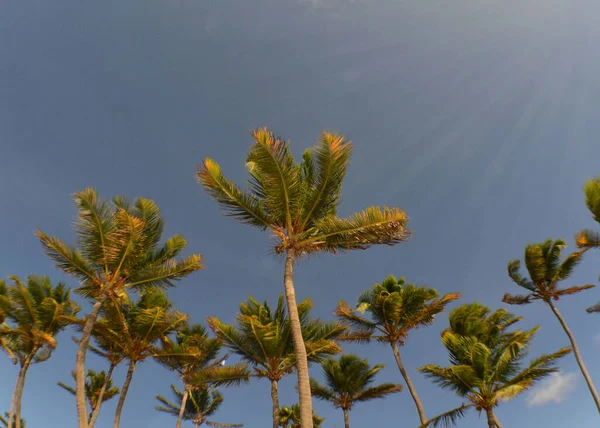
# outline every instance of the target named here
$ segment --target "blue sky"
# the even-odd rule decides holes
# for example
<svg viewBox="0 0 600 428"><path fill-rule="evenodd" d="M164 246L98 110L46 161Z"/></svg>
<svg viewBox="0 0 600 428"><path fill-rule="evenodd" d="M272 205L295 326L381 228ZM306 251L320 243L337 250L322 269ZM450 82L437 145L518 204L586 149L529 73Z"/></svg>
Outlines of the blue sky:
<svg viewBox="0 0 600 428"><path fill-rule="evenodd" d="M258 0L246 1L139 0L91 2L26 0L0 3L0 197L2 201L0 275L41 273L64 279L44 256L32 233L37 228L71 241L74 209L69 195L91 185L108 198L118 194L153 198L162 208L170 234L181 233L189 240L190 251L203 253L207 267L168 293L176 304L198 323L211 314L232 322L238 306L249 294L274 301L282 290L282 263L269 255L266 236L222 216L194 180L194 167L205 155L217 159L230 177L243 180L245 154L251 143L248 129L266 125L292 141L295 154L312 144L322 129L344 132L356 145L343 196L342 215L372 204L398 205L408 212L415 235L405 244L339 256L315 257L297 266L298 297L313 297L316 315L328 320L339 298L353 303L361 290L391 274L447 292L461 291L463 303L478 300L499 309L504 291L516 291L504 272L509 259L521 257L524 245L551 237L569 239L582 227L597 227L583 204L582 185L587 178L600 174L599 109L598 3L588 0L429 1L377 0ZM531 406L542 399L532 394L502 405L497 414L504 426L597 427L597 413L571 356L560 363L564 374L553 382L563 401ZM60 345L50 361L30 369L24 396L24 414L33 428L76 427L75 401L54 383L67 380L76 359L69 332L60 336ZM429 416L460 404L451 393L438 390L414 370L427 362L447 363L438 335L448 321L441 316L435 325L413 334L401 352ZM153 411L155 394L167 394L174 377L150 361L137 369L122 419L122 427L160 428L174 424L174 419ZM269 382L257 381L248 386L224 391L226 401L215 420L244 423L247 428L270 426ZM600 298L598 289L559 301L559 306L575 332L592 376L600 382L599 319L582 311ZM409 394L357 406L351 413L351 426L414 427L419 422ZM525 316L524 327L542 323L533 353L550 352L568 344L546 307L533 305L512 310ZM389 348L375 346L347 347L374 362L388 365L379 380L402 382ZM572 280L572 285L598 281L600 254L590 254ZM4 388L0 389L0 408L8 409L16 370L5 358L0 360ZM326 428L343 427L342 413L318 402L314 405ZM282 405L295 402L292 376L281 383ZM111 427L116 399L105 406L98 427ZM472 413L458 425L465 428L485 426L485 420ZM102 369L102 363L90 356L90 367ZM118 385L123 381L123 367L115 374Z"/></svg>

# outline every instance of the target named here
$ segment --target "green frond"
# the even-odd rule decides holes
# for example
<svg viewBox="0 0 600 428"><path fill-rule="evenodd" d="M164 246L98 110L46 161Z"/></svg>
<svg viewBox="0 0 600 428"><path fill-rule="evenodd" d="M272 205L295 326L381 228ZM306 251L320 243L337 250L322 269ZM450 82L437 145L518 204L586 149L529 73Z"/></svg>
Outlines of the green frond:
<svg viewBox="0 0 600 428"><path fill-rule="evenodd" d="M125 286L135 288L150 287L158 287L163 288L173 286L173 281L179 280L204 267L201 261L201 255L195 254L180 260L173 260L158 266L153 266L146 270L134 273L131 277L131 282Z"/></svg>
<svg viewBox="0 0 600 428"><path fill-rule="evenodd" d="M586 204L588 208L592 214L595 221L600 223L600 178L597 178L587 181L584 187L584 191Z"/></svg>
<svg viewBox="0 0 600 428"><path fill-rule="evenodd" d="M584 251L577 251L567 256L560 266L556 270L553 280L556 282L561 281L570 277L575 267L580 263L583 258Z"/></svg>
<svg viewBox="0 0 600 428"><path fill-rule="evenodd" d="M529 280L523 277L520 273L520 260L513 260L508 263L508 274L511 279L518 285L530 291L535 292L536 289L533 283Z"/></svg>
<svg viewBox="0 0 600 428"><path fill-rule="evenodd" d="M440 427L445 428L449 428L457 425L458 420L464 416L467 409L474 407L474 404L462 404L460 407L456 408L430 419L424 424L418 428L435 428Z"/></svg>
<svg viewBox="0 0 600 428"><path fill-rule="evenodd" d="M214 160L206 158L202 165L197 168L196 175L197 179L209 196L213 198L226 212L226 214L235 218L243 223L251 225L263 230L270 226L273 222L261 205L260 200L250 193L241 190L233 183L228 180L222 175L220 167Z"/></svg>
<svg viewBox="0 0 600 428"><path fill-rule="evenodd" d="M319 251L326 251L334 253L341 251L361 249L366 249L376 244L394 245L404 241L411 235L406 228L408 218L404 212L398 208L378 207L370 207L347 218L342 218L332 215L315 222L315 233L309 230L295 246L308 253Z"/></svg>
<svg viewBox="0 0 600 428"><path fill-rule="evenodd" d="M390 394L400 392L402 391L402 386L398 384L387 383L367 388L362 391L355 396L355 401L361 402L368 401L375 399L382 398Z"/></svg>

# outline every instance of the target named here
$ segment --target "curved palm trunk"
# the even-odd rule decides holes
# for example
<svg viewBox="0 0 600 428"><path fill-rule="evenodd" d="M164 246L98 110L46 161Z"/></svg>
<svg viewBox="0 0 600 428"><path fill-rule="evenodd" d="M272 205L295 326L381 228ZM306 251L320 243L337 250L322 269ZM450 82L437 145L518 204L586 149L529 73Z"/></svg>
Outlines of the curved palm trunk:
<svg viewBox="0 0 600 428"><path fill-rule="evenodd" d="M18 374L13 393L11 403L11 408L9 414L8 427L14 427L15 420L15 416L17 413L17 402L19 401L19 397L22 393L22 385L24 381L26 369L25 368L25 363L20 369Z"/></svg>
<svg viewBox="0 0 600 428"><path fill-rule="evenodd" d="M120 423L120 419L122 410L123 409L126 397L135 369L135 361L130 361L125 381L121 390L120 396L116 410L114 423L113 428L118 428Z"/></svg>
<svg viewBox="0 0 600 428"><path fill-rule="evenodd" d="M410 379L402 363L398 347L396 343L391 343L391 345L397 364L402 376L406 383L410 393L415 403L419 416L422 425L426 424L427 420L424 410L423 406Z"/></svg>
<svg viewBox="0 0 600 428"><path fill-rule="evenodd" d="M495 415L494 414L492 409L486 409L486 413L487 417L488 425L489 428L497 428Z"/></svg>
<svg viewBox="0 0 600 428"><path fill-rule="evenodd" d="M495 423L497 428L503 428L498 419L496 415L494 413L494 417Z"/></svg>
<svg viewBox="0 0 600 428"><path fill-rule="evenodd" d="M115 365L111 364L106 376L105 381L98 396L97 403L90 416L88 426L89 428L93 428L97 420L103 399L103 396L106 390L108 383L110 382Z"/></svg>
<svg viewBox="0 0 600 428"><path fill-rule="evenodd" d="M345 428L349 428L350 427L349 422L349 413L348 409L343 409L344 419Z"/></svg>
<svg viewBox="0 0 600 428"><path fill-rule="evenodd" d="M88 428L88 413L85 392L85 362L86 354L93 328L105 298L102 298L94 303L91 313L87 317L85 325L83 329L81 339L79 343L76 360L76 401L77 407L79 428Z"/></svg>
<svg viewBox="0 0 600 428"><path fill-rule="evenodd" d="M271 396L272 400L273 422L273 428L279 428L280 422L279 413L279 409L278 386L278 381L274 380L271 380Z"/></svg>
<svg viewBox="0 0 600 428"><path fill-rule="evenodd" d="M598 410L600 413L600 399L590 376L584 363L579 350L572 333L562 316L552 302L552 301L547 302L559 321L565 332L570 340L575 357L585 380L594 400Z"/></svg>
<svg viewBox="0 0 600 428"><path fill-rule="evenodd" d="M312 413L312 405L307 356L305 345L302 335L301 327L295 295L293 280L294 250L289 249L286 256L284 276L284 286L290 321L292 335L296 357L296 366L298 382L301 428L313 428Z"/></svg>
<svg viewBox="0 0 600 428"><path fill-rule="evenodd" d="M180 410L176 424L176 428L181 428L181 426L186 405L189 393L189 391L187 386L186 384L184 393L182 397L182 403L180 409Z"/></svg>
<svg viewBox="0 0 600 428"><path fill-rule="evenodd" d="M26 359L23 367L20 372L21 379L18 391L16 398L14 420L14 428L21 428L21 407L22 397L26 376L27 371L30 366L32 357Z"/></svg>

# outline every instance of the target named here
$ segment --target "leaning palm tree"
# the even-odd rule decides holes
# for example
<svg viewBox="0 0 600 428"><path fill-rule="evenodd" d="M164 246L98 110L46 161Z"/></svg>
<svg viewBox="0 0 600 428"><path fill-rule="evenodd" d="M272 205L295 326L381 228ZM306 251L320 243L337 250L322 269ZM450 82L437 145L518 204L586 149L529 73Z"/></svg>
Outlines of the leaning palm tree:
<svg viewBox="0 0 600 428"><path fill-rule="evenodd" d="M109 303L104 305L94 326L93 335L104 340L109 341L121 348L120 352L128 362L128 368L115 413L114 427L118 428L126 397L136 368L138 364L156 355L155 345L164 337L185 324L188 316L172 308L172 305L164 292L158 289L150 289L142 293L141 298L136 302L131 302L125 296L120 303Z"/></svg>
<svg viewBox="0 0 600 428"><path fill-rule="evenodd" d="M543 243L528 245L525 250L525 264L530 278L523 277L520 273L520 260L513 260L508 263L508 275L518 285L528 292L524 295L515 295L505 294L502 300L506 303L520 305L528 304L536 300L540 300L547 304L558 320L565 332L571 344L575 357L597 407L600 413L600 398L585 365L574 337L570 329L554 303L561 297L574 294L593 287L593 284L563 288L559 288L559 284L570 276L575 268L582 259L584 250L575 252L568 256L561 262L562 250L566 247L566 243L560 239L554 241L550 239Z"/></svg>
<svg viewBox="0 0 600 428"><path fill-rule="evenodd" d="M282 378L292 373L296 360L291 324L285 310L284 298L281 294L273 311L266 301L261 304L251 297L248 301L240 304L240 310L237 320L237 326L225 324L213 316L206 320L211 328L230 350L254 368L254 377L268 379L271 385L273 428L278 428L280 424L279 391L279 383ZM297 306L308 362L321 362L324 357L338 353L342 349L333 341L345 331L344 327L337 323L326 323L310 318L312 302L308 298Z"/></svg>
<svg viewBox="0 0 600 428"><path fill-rule="evenodd" d="M401 385L388 383L372 386L375 375L385 366L381 365L370 366L367 359L362 360L356 355L341 355L340 360L328 359L322 363L322 367L326 385L322 385L315 380L311 378L311 388L313 395L319 399L330 402L336 408L342 408L344 418L345 428L349 428L349 412L356 403L385 397L390 394L402 391Z"/></svg>
<svg viewBox="0 0 600 428"><path fill-rule="evenodd" d="M210 421L206 419L214 414L222 404L224 399L220 392L215 389L200 388L189 391L182 418L184 420L189 420L193 422L196 428L203 425L220 428L231 427L243 427L243 424L227 424ZM176 399L176 404L170 402L165 398L161 396L155 397L164 405L154 407L158 411L178 416L182 407L183 397L184 393L179 390L175 385L171 385L172 392Z"/></svg>
<svg viewBox="0 0 600 428"><path fill-rule="evenodd" d="M42 362L50 358L52 351L57 347L56 335L65 328L76 321L76 315L80 308L70 297L70 290L60 283L54 287L48 277L29 276L24 284L18 277L12 276L13 285L9 287L2 286L0 292L0 309L4 315L13 325L9 330L5 330L11 341L10 351L14 356L20 367L13 395L10 414L8 422L11 427L20 428L21 402L27 372L31 365Z"/></svg>
<svg viewBox="0 0 600 428"><path fill-rule="evenodd" d="M76 395L79 428L88 428L85 392L85 358L94 324L103 305L108 300L119 300L126 289L137 290L148 288L173 286L175 282L202 268L199 255L192 255L179 260L175 258L186 248L186 240L178 234L161 243L164 225L158 206L150 199L138 198L132 205L123 197L116 198L110 203L99 198L94 189L89 188L75 194L74 198L78 212L75 224L76 246L69 246L57 238L48 236L38 229L37 234L47 254L55 263L57 267L80 282L80 287L77 291L94 302L83 329L77 352L76 367Z"/></svg>
<svg viewBox="0 0 600 428"><path fill-rule="evenodd" d="M301 428L300 419L300 408L298 404L295 404L291 406L284 406L280 408L279 416L280 424L279 426L283 428ZM320 417L313 412L313 428L321 428L321 425L325 419Z"/></svg>
<svg viewBox="0 0 600 428"><path fill-rule="evenodd" d="M176 428L180 428L188 398L192 391L213 386L224 386L237 385L243 382L247 382L249 377L249 370L245 364L240 364L229 366L225 365L226 357L219 357L222 346L221 340L217 338L210 338L205 328L198 324L190 325L186 324L175 332L175 337L166 336L162 338L160 348L156 348L155 360L168 369L177 373L181 379L184 386L184 390L176 424Z"/></svg>
<svg viewBox="0 0 600 428"><path fill-rule="evenodd" d="M209 195L230 215L242 222L263 230L269 230L275 239L273 246L275 254L285 254L284 285L297 361L298 386L303 428L312 428L312 405L309 381L308 364L298 313L293 280L293 267L302 256L320 252L336 253L348 250L365 249L376 244L394 245L407 239L409 235L406 229L407 217L403 211L397 208L372 207L346 218L337 217L336 211L340 201L341 190L352 149L352 144L342 136L324 132L315 148L305 151L301 164L296 163L288 147L288 143L276 137L266 129L258 129L252 133L255 143L248 154L246 164L250 177L250 190L243 190L222 175L220 166L214 160L206 158L197 171L197 178Z"/></svg>
<svg viewBox="0 0 600 428"><path fill-rule="evenodd" d="M379 284L375 284L360 295L358 299L357 310L353 310L347 303L342 301L338 304L335 313L344 323L348 324L351 329L343 338L348 341L369 342L373 339L380 343L389 344L394 354L397 365L403 378L414 401L422 424L427 421L422 403L409 376L402 362L398 346L403 346L410 332L415 329L432 324L435 316L444 310L446 305L460 297L459 293L447 294L440 298L438 292L433 288L407 283L403 277L398 280L393 276L389 276ZM369 319L361 315L365 312L369 314Z"/></svg>
<svg viewBox="0 0 600 428"><path fill-rule="evenodd" d="M521 319L501 309L491 314L489 308L477 303L461 306L452 311L449 317L450 327L442 333L442 343L446 347L451 364L448 368L432 364L420 368L419 370L441 387L453 391L468 402L459 407L427 421L422 427L452 426L470 408L474 408L480 412L485 411L489 428L502 428L494 412L494 408L504 401L510 400L529 389L537 382L552 373L557 372L556 361L570 352L570 348L564 348L555 353L541 356L531 361L527 366L523 368L523 361L532 344L532 340L539 327L526 331L508 331L507 329Z"/></svg>
<svg viewBox="0 0 600 428"><path fill-rule="evenodd" d="M99 372L89 369L86 377L85 392L87 401L90 407L88 420L91 422L96 410L100 408L101 404L113 398L119 394L119 388L112 385L112 381L104 370ZM56 383L61 387L66 390L74 396L76 395L76 389L61 382ZM75 371L71 372L73 379L75 379Z"/></svg>

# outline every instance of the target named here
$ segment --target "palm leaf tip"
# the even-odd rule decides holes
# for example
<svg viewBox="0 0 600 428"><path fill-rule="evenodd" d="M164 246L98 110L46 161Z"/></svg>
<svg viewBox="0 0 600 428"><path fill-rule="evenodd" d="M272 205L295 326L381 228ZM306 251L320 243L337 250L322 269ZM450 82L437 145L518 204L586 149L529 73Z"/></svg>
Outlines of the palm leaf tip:
<svg viewBox="0 0 600 428"><path fill-rule="evenodd" d="M529 295L512 295L508 293L507 293L503 296L502 301L505 303L513 305L522 305L531 303L531 296Z"/></svg>
<svg viewBox="0 0 600 428"><path fill-rule="evenodd" d="M595 313L600 312L600 302L586 309L586 312L589 313Z"/></svg>

